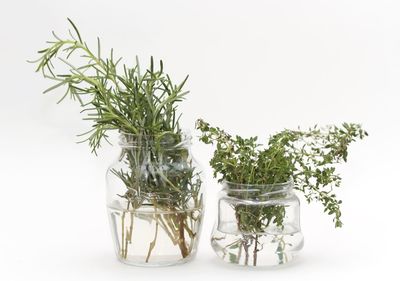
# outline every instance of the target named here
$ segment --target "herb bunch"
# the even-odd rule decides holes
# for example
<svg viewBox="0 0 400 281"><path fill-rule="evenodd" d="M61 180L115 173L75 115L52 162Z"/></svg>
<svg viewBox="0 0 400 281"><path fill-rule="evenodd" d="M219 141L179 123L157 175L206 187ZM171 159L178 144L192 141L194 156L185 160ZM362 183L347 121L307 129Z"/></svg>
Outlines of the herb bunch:
<svg viewBox="0 0 400 281"><path fill-rule="evenodd" d="M37 63L36 71L42 73L46 78L56 82L43 93L47 93L65 85L66 91L59 101L63 101L68 96L79 102L85 115L84 120L92 121L92 129L81 135L85 138L81 142L87 141L92 150L96 154L103 141L108 141L108 131L117 130L121 133L122 150L119 161L120 167L110 169L111 176L116 176L125 188L124 194L115 194L120 198L124 199L126 204L121 214L119 255L121 259L127 259L131 242L134 221L133 211L142 207L153 207L155 212L166 211L166 215L154 215L148 212L148 221L155 221L156 227L154 239L150 244L145 262L148 262L156 243L159 227L164 230L174 245L178 246L183 258L187 257L192 250L202 215L196 216L186 210L193 208L201 212L202 204L202 196L200 191L201 181L199 175L192 163L187 146L188 139L182 132L179 122L181 116L178 112L178 106L189 92L182 90L189 76L177 84L173 83L169 75L164 72L164 66L161 60L157 68L151 56L149 68L142 72L138 58L135 65L131 67L121 63L122 58L115 59L113 48L106 58L102 54L100 41L97 37L97 48L94 52L83 39L78 29L72 21L68 19L72 28L69 32L69 37L64 39L53 33L54 39L48 42L48 47L38 52L40 57L32 63ZM68 67L66 72L57 72L56 62ZM74 58L84 62L77 65L70 62Z"/></svg>
<svg viewBox="0 0 400 281"><path fill-rule="evenodd" d="M316 201L322 203L325 212L332 216L335 227L342 227L340 205L342 201L337 199L333 189L341 185L341 177L336 171L335 165L347 161L348 148L351 143L368 135L359 124L344 123L340 126L329 126L322 128L314 127L304 131L300 130L284 130L270 137L267 146L263 147L257 141L257 137L245 138L230 135L218 127L213 127L208 123L200 119L196 122L196 128L201 131L200 140L207 144L216 144L216 149L210 163L214 171L214 177L218 178L219 182L226 181L234 183L251 184L272 184L286 182L292 179L296 189L304 194L307 202ZM278 211L266 208L262 210L258 209L252 212L244 211L244 216L252 217L261 222L264 215L271 218L276 224L281 227L284 214L283 210ZM238 221L242 223L248 221L246 217L239 217ZM243 223L248 228L254 223ZM257 230L263 230L264 225Z"/></svg>
<svg viewBox="0 0 400 281"><path fill-rule="evenodd" d="M73 22L68 18L74 32L69 31L70 37L65 39L61 38L53 32L54 40L46 42L50 45L37 53L41 56L32 63L37 63L37 72L42 72L45 78L55 81L54 85L43 92L46 93L52 91L62 86L66 86L66 92L59 101L60 102L67 96L79 101L82 107L82 113L86 114L85 120L93 121L92 129L80 136L88 136L82 141L88 141L94 153L100 146L102 140L107 139L107 131L116 130L137 135L158 135L168 133L180 134L179 120L180 116L177 112L177 104L183 100L188 91L182 91L188 76L180 84L174 84L169 75L164 72L163 62L160 60L158 70L155 66L152 56L150 62L150 67L142 73L138 59L136 57L136 65L129 67L121 63L122 58L115 59L113 48L107 58L102 56L100 41L97 37L97 51L91 50L81 36L79 31ZM59 73L55 72L54 62L60 62L68 67L68 71ZM73 55L83 58L85 62L74 66L70 61Z"/></svg>

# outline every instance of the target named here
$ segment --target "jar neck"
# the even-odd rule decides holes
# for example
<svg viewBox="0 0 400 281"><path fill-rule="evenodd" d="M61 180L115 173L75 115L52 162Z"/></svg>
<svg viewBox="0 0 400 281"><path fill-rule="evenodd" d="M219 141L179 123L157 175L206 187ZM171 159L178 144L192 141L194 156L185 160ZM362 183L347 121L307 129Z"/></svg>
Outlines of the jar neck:
<svg viewBox="0 0 400 281"><path fill-rule="evenodd" d="M119 146L124 150L146 150L150 149L165 150L186 149L190 146L191 142L191 138L189 134L185 133L181 133L179 134L167 132L155 135L139 134L132 134L121 132Z"/></svg>
<svg viewBox="0 0 400 281"><path fill-rule="evenodd" d="M292 195L294 184L292 178L289 181L280 183L268 184L246 184L236 183L224 181L223 186L223 190L228 196L237 198L242 199L250 199L265 200L277 198L281 198Z"/></svg>

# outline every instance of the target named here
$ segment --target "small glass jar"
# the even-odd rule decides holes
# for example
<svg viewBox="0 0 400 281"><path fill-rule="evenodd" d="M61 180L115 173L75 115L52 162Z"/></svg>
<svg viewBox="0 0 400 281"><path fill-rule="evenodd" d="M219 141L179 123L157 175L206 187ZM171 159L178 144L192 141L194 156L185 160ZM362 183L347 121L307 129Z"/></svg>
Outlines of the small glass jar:
<svg viewBox="0 0 400 281"><path fill-rule="evenodd" d="M223 182L223 190L219 193L218 210L218 218L212 233L211 244L217 255L227 262L247 266L268 266L284 264L290 261L303 248L303 237L300 226L299 207L299 200L293 191L293 181L283 183L264 185L240 184L228 182Z"/></svg>
<svg viewBox="0 0 400 281"><path fill-rule="evenodd" d="M145 266L159 266L172 265L185 262L195 257L201 229L203 213L203 196L200 173L190 152L190 137L186 135L170 134L164 134L156 137L144 135L121 134L120 139L121 153L117 161L109 167L107 174L107 206L111 231L117 256L120 261L127 264Z"/></svg>

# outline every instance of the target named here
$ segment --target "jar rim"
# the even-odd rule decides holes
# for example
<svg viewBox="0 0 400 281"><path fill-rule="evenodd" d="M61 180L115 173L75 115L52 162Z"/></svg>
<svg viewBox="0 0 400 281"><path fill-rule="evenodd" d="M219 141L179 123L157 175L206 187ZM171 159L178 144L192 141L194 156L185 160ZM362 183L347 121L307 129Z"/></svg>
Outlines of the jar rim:
<svg viewBox="0 0 400 281"><path fill-rule="evenodd" d="M171 132L167 131L156 134L148 135L150 134L141 134L129 133L121 131L120 132L119 140L120 138L119 145L122 147L138 147L146 145L152 145L156 144L173 148L174 147L180 147L191 144L192 137L189 130L182 131L178 133Z"/></svg>
<svg viewBox="0 0 400 281"><path fill-rule="evenodd" d="M289 186L293 186L294 184L292 176L288 181L275 183L271 184L256 184L238 183L225 180L223 182L224 185L228 185L242 187L270 187Z"/></svg>
<svg viewBox="0 0 400 281"><path fill-rule="evenodd" d="M246 193L251 193L255 192L257 193L262 192L263 195L267 196L280 193L287 192L291 192L294 187L294 182L292 176L288 181L284 182L277 183L271 184L248 184L236 183L228 181L224 181L223 184L224 190L229 192Z"/></svg>

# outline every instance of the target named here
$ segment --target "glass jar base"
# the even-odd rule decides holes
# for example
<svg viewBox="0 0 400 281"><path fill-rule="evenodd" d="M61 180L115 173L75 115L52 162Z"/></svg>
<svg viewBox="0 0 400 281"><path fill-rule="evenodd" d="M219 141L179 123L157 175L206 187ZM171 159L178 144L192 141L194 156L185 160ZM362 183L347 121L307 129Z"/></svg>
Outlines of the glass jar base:
<svg viewBox="0 0 400 281"><path fill-rule="evenodd" d="M117 258L121 263L132 266L147 267L162 267L173 266L183 264L189 262L193 259L195 255L191 255L185 258L174 256L160 256L154 257L151 261L145 262L146 258L147 257L141 256L135 256L127 257L126 259L121 257L117 255Z"/></svg>
<svg viewBox="0 0 400 281"><path fill-rule="evenodd" d="M295 258L303 246L303 235L299 232L287 234L247 234L235 233L237 234L223 233L215 229L211 240L211 244L215 252L220 258L226 262L243 266L274 266L287 264Z"/></svg>

